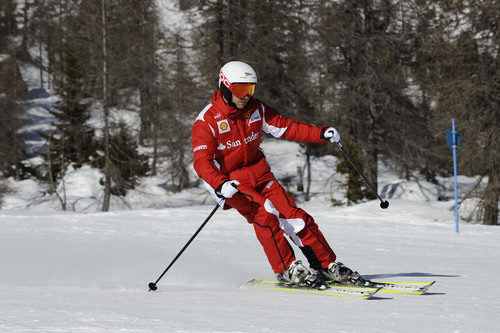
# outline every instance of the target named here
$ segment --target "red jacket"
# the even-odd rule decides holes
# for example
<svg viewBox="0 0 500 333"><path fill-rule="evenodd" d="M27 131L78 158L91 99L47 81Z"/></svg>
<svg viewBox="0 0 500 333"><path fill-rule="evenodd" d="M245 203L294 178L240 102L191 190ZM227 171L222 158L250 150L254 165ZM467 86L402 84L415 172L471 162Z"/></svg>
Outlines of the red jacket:
<svg viewBox="0 0 500 333"><path fill-rule="evenodd" d="M198 175L214 189L218 187L227 180L236 180L254 187L268 180L272 175L263 153L259 148L262 138L262 132L268 133L277 138L282 138L294 141L315 142L326 142L320 136L323 128L299 121L286 118L269 106L257 99L253 98L244 110L239 110L226 104L219 90L213 94L211 103L204 108L197 118L192 129L192 146L194 158L194 167Z"/></svg>

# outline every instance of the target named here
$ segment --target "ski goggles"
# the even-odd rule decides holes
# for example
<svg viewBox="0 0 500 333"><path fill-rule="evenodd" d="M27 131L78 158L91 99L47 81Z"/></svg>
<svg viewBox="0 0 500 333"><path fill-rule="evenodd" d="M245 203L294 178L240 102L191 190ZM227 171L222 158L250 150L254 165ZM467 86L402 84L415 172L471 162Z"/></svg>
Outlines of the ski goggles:
<svg viewBox="0 0 500 333"><path fill-rule="evenodd" d="M251 97L253 96L255 92L256 84L252 83L241 83L243 84L237 83L235 83L230 85L229 90L237 97L241 99L247 96Z"/></svg>

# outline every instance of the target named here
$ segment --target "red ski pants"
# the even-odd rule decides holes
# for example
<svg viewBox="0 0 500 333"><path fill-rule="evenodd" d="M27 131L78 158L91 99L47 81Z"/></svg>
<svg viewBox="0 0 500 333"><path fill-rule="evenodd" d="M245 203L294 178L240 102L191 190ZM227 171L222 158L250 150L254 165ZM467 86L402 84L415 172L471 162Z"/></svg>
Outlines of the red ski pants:
<svg viewBox="0 0 500 333"><path fill-rule="evenodd" d="M273 179L255 187L243 184L238 186L239 192L232 197L226 200L226 205L236 209L246 218L248 222L253 224L257 238L260 242L275 273L280 273L287 269L295 259L294 251L286 239L285 234L289 236L296 245L300 247L312 267L317 269L326 268L328 264L335 261L336 256L312 217L303 210L297 207L293 199L273 176Z"/></svg>

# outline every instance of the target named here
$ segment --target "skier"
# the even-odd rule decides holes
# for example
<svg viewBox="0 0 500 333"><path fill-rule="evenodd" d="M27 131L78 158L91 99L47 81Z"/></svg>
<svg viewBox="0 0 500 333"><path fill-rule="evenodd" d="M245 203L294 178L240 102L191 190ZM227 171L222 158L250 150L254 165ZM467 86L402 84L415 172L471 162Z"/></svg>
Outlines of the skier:
<svg viewBox="0 0 500 333"><path fill-rule="evenodd" d="M194 167L198 175L204 180L205 186L214 196L225 199L224 209L234 208L251 224L279 281L304 285L315 288L326 288L324 280L331 280L359 285L366 283L358 274L336 260L336 256L311 216L302 209L298 208L292 198L279 183L271 171L263 151L259 148L263 131L275 137L294 141L311 142L339 142L340 136L335 127L321 127L284 117L267 104L253 97L257 83L257 75L253 68L244 62L232 61L224 65L219 71L219 89L213 93L211 101L200 113L192 127L192 146L194 158ZM309 264L309 269L295 257L293 249L285 237L285 233L301 249Z"/></svg>

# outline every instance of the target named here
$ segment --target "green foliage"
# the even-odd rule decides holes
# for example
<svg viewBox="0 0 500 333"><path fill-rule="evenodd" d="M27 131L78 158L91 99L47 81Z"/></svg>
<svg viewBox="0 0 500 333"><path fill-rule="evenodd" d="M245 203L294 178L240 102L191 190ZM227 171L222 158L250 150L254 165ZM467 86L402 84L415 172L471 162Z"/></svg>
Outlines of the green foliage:
<svg viewBox="0 0 500 333"><path fill-rule="evenodd" d="M182 0L179 5L190 29L177 28L174 21L160 20L161 13L154 0L60 1L24 1L0 0L0 50L19 62L21 45L33 52L38 50L37 60L52 77L63 74L60 111L60 126L52 139L50 156L62 170L67 163L85 164L87 154L68 151L83 146L72 141L71 119L82 126L86 121L83 110L84 90L92 99L102 99L106 90L106 107L139 110L139 143L153 146L153 174L157 165L168 165L167 175L177 191L189 185L190 152L188 147L190 126L195 116L207 103L211 92L217 87L217 72L225 62L236 59L248 62L257 70L259 81L256 97L273 106L285 116L323 126L335 126L344 138L362 146L365 175L377 187L377 158L382 155L394 163L402 176L409 178L418 169L429 180L436 181L436 175L449 175L451 168L450 154L442 139L450 126L450 118L455 116L463 141L460 151L459 168L461 174L482 176L489 181L484 193L479 187L469 193L480 193L485 224L498 224L499 161L499 111L498 20L500 9L495 0L475 1L283 1ZM11 113L24 94L0 68L4 87L19 93L19 97L5 96L11 101L0 101L0 171L5 175L19 173L19 167L10 167L22 160L22 144L11 141L20 131ZM363 194L364 183L345 160L340 168L348 177L345 185L352 202L362 200L372 193ZM337 153L334 145L302 144L308 157ZM106 55L103 54L102 4L106 11ZM70 45L80 63L63 54L64 45ZM103 59L106 59L106 73L103 73ZM78 133L84 142L86 131ZM0 98L5 91L0 83Z"/></svg>
<svg viewBox="0 0 500 333"><path fill-rule="evenodd" d="M336 171L342 174L346 175L346 179L342 186L347 189L346 195L348 206L352 203L356 203L364 199L374 199L375 196L349 161L344 155L341 155L341 162L337 164ZM360 152L357 146L344 140L344 146L351 156L355 164L362 170L364 169L364 163L360 156ZM333 202L334 204L338 204L338 202Z"/></svg>
<svg viewBox="0 0 500 333"><path fill-rule="evenodd" d="M27 156L23 137L18 133L21 126L20 115L20 105L11 99L4 96L0 96L0 166L0 176L7 178L8 177L14 177L17 179L23 179L29 176L32 171L27 168L22 164L22 160Z"/></svg>
<svg viewBox="0 0 500 333"><path fill-rule="evenodd" d="M3 203L3 199L5 195L10 193L11 191L5 182L4 182L0 180L0 208L1 208Z"/></svg>
<svg viewBox="0 0 500 333"><path fill-rule="evenodd" d="M9 38L7 37L17 34L18 32L16 21L16 10L17 5L16 1L12 0L2 0L0 3L0 53L4 53L8 50L9 46Z"/></svg>
<svg viewBox="0 0 500 333"><path fill-rule="evenodd" d="M115 195L125 196L127 191L134 188L137 184L138 177L145 176L149 170L148 155L139 153L138 143L130 133L130 129L123 123L119 123L117 132L111 135L109 144L110 148L109 152L111 168L111 178L112 182L111 193ZM103 152L100 157L96 159L95 166L103 169L105 165L105 158ZM104 152L104 141L99 141L99 150Z"/></svg>
<svg viewBox="0 0 500 333"><path fill-rule="evenodd" d="M94 139L94 130L86 123L90 116L87 103L84 102L86 96L83 94L82 70L78 61L71 49L66 48L64 52L64 64L63 73L58 86L58 93L61 98L56 107L57 111L51 112L58 121L53 124L56 130L52 135L42 135L49 143L47 152L44 157L51 169L52 181L58 179L60 174L64 172L66 167L69 163L73 163L75 168L79 168L84 164L89 162L96 149L96 145Z"/></svg>

